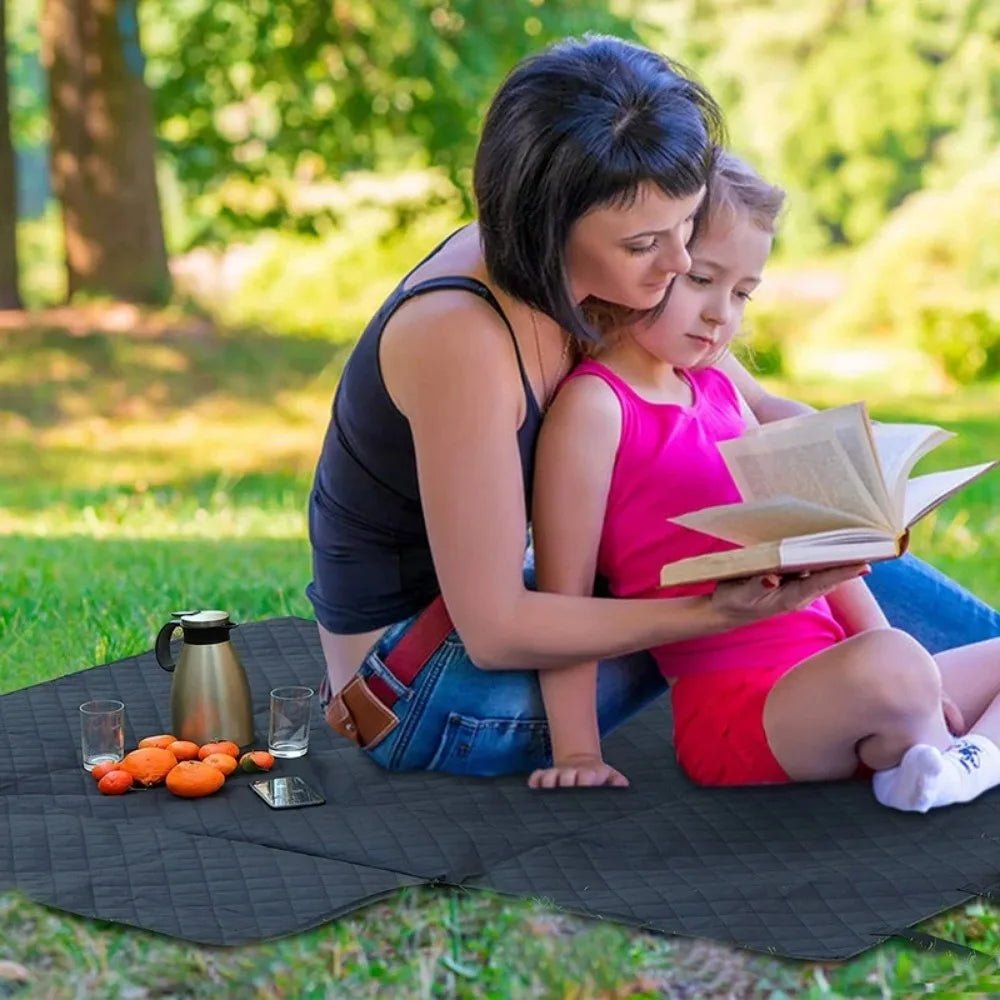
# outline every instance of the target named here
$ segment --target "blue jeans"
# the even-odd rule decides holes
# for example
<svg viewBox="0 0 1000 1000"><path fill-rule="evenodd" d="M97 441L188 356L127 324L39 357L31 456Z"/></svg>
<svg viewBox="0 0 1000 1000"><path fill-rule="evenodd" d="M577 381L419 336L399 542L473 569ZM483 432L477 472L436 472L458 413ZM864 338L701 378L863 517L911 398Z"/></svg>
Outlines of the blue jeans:
<svg viewBox="0 0 1000 1000"><path fill-rule="evenodd" d="M381 662L414 620L410 618L390 626L363 662L361 676L379 675L400 696L394 707L400 724L368 754L377 764L388 770L435 770L457 774L487 776L526 772L551 764L551 751L545 714L536 670L486 671L474 666L456 632L452 631L409 686L401 684ZM1000 635L1000 614L927 564L910 556L875 565L867 581L891 623L915 636L931 653ZM598 675L597 700L600 731L605 736L665 691L666 685L647 652L600 661ZM533 585L533 567L529 551L525 571L526 583Z"/></svg>

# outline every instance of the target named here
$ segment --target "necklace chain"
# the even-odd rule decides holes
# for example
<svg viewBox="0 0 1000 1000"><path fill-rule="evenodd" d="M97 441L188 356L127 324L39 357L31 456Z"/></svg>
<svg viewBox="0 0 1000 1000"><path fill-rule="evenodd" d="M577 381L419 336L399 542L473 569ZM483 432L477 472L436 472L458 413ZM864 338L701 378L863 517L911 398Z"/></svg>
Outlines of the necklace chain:
<svg viewBox="0 0 1000 1000"><path fill-rule="evenodd" d="M563 345L557 365L556 375L551 386L549 384L541 348L539 332L534 309L529 313L534 336L534 340L542 384L542 394L541 407L543 411L547 409L551 401L551 397L555 390L562 372L569 352L570 338L568 334L564 334Z"/></svg>

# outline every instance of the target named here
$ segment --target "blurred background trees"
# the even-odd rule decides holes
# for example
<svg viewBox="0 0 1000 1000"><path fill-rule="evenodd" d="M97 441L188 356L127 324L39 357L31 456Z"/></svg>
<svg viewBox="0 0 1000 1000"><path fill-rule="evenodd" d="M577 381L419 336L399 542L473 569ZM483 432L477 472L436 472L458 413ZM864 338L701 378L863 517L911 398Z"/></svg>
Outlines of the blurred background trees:
<svg viewBox="0 0 1000 1000"><path fill-rule="evenodd" d="M714 92L727 112L734 147L789 190L789 207L779 246L779 261L827 269L838 301L825 332L907 336L921 351L938 353L959 329L981 363L944 365L952 378L992 372L1000 349L999 262L988 235L995 216L974 206L991 191L988 165L1000 145L1000 5L982 0L525 0L141 0L78 0L7 0L11 122L19 167L23 297L35 305L82 293L149 302L164 301L170 288L165 245L180 289L225 321L346 340L370 304L421 246L468 217L470 168L484 105L507 69L521 56L560 36L603 30L639 40L684 61ZM761 343L781 362L781 340L805 317L792 296L761 311ZM0 225L0 304L14 304L13 247ZM902 255L911 267L908 301L884 307ZM0 201L7 176L0 117ZM861 260L868 280L851 278L852 264ZM934 222L962 213L962 227ZM921 192L937 193L912 207L908 202Z"/></svg>

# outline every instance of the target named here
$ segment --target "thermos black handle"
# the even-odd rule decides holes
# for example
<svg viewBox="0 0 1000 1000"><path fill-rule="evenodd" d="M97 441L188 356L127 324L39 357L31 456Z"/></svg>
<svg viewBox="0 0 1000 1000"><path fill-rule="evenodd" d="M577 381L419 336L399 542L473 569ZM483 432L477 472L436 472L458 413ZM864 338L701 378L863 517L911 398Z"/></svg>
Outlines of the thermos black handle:
<svg viewBox="0 0 1000 1000"><path fill-rule="evenodd" d="M155 642L155 653L158 664L167 672L173 672L176 665L170 654L170 641L175 630L181 626L179 621L172 621L167 623L160 629Z"/></svg>

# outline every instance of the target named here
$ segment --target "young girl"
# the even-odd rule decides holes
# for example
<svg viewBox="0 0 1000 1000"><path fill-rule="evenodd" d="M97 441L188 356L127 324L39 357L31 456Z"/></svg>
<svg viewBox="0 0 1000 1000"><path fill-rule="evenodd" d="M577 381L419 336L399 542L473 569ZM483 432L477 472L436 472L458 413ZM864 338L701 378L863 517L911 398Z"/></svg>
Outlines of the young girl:
<svg viewBox="0 0 1000 1000"><path fill-rule="evenodd" d="M662 563L728 546L667 520L690 510L740 500L716 443L739 435L753 416L725 370L741 370L723 359L768 257L783 195L732 155L720 154L710 177L701 228L690 248L691 269L675 278L662 314L652 322L622 327L603 341L567 378L544 423L538 449L533 513L539 588L575 595L589 592L596 573L617 598L669 598L709 593L713 585L659 588L658 571ZM874 793L883 804L915 812L970 799L1000 782L1000 640L991 640L932 656L907 634L891 628L862 580L854 578L799 610L661 646L651 651L672 692L677 760L693 780L706 786L844 779L864 765L875 770ZM550 727L554 767L534 771L528 782L534 787L628 783L626 778L602 761L595 712L595 664L585 663L539 674ZM630 248L637 255L655 252L656 235L636 235ZM973 722L965 738L954 740L945 721L948 709L956 731ZM761 600L781 583L777 576L760 580Z"/></svg>

